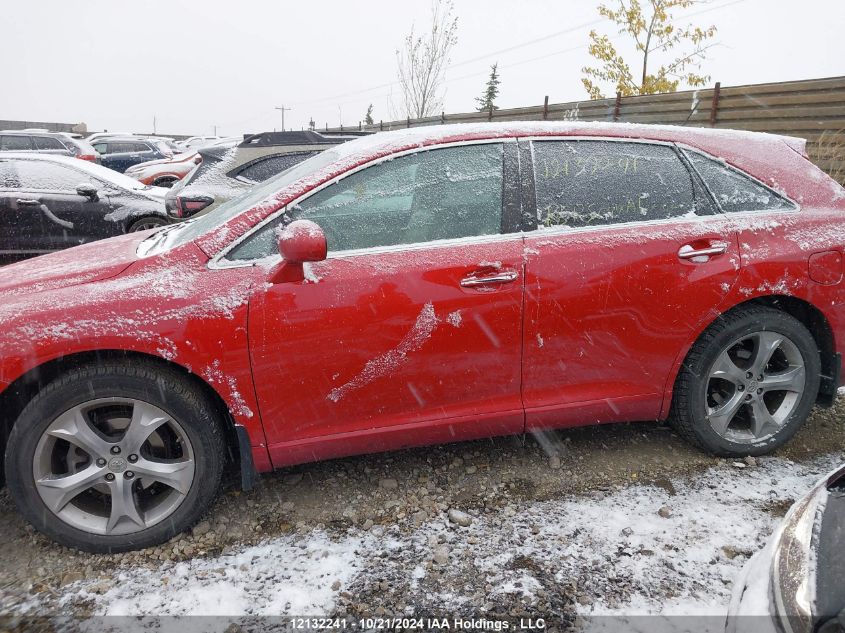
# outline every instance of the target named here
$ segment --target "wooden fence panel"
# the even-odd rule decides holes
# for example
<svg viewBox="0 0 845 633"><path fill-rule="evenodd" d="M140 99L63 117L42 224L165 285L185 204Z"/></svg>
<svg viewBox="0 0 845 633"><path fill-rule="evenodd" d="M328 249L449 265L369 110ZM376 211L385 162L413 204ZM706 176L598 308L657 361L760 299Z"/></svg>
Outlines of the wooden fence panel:
<svg viewBox="0 0 845 633"><path fill-rule="evenodd" d="M385 130L441 124L495 121L565 120L578 121L619 121L623 122L728 128L788 135L807 139L808 154L820 167L845 185L845 76L817 79L726 87L718 86L718 98L714 108L714 88L659 94L552 104L545 101L532 106L483 112L449 114L421 119L391 121L383 124ZM365 130L378 131L382 125L362 126ZM339 132L341 128L328 128Z"/></svg>

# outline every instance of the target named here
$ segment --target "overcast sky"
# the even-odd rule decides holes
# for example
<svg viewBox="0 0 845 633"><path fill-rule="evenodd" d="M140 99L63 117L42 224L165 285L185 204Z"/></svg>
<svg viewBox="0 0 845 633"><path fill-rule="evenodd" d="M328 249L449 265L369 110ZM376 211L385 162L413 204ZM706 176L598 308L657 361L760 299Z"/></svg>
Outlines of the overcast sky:
<svg viewBox="0 0 845 633"><path fill-rule="evenodd" d="M430 0L279 1L275 0L3 0L0 9L4 26L0 38L0 119L85 122L90 130L152 132L154 116L158 133L196 134L256 132L281 127L277 106L287 106L286 127L300 129L312 116L318 125L357 124L372 102L376 121L393 119L390 102L400 103L395 52L414 23L419 30L429 23ZM501 79L500 108L540 104L546 94L552 103L585 99L580 69L591 61L586 52L591 27L623 41L610 24L599 20L596 0L454 0L459 35L445 80L445 112L473 111L493 62L499 62ZM845 75L845 2L841 0L712 0L688 12L690 22L718 26L717 44L702 70L724 86Z"/></svg>

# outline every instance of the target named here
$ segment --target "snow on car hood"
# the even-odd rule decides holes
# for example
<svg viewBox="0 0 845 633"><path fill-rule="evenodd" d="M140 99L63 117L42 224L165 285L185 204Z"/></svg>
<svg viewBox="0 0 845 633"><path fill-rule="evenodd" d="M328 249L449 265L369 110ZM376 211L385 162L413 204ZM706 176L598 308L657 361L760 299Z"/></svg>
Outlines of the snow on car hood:
<svg viewBox="0 0 845 633"><path fill-rule="evenodd" d="M149 235L146 231L90 243L16 263L0 268L0 303L19 295L72 286L103 280L118 275L137 259L136 250L139 243Z"/></svg>

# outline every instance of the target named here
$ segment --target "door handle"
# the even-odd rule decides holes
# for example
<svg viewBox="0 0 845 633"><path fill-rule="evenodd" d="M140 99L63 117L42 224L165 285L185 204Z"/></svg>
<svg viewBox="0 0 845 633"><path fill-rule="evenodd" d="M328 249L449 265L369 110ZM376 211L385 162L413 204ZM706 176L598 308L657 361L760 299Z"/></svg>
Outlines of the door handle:
<svg viewBox="0 0 845 633"><path fill-rule="evenodd" d="M515 271L504 271L489 276L479 277L466 277L460 281L460 286L468 288L489 285L496 285L514 282L518 277L518 273Z"/></svg>
<svg viewBox="0 0 845 633"><path fill-rule="evenodd" d="M41 204L40 200L28 199L17 199L16 201L18 205L23 206L37 206Z"/></svg>
<svg viewBox="0 0 845 633"><path fill-rule="evenodd" d="M716 242L706 247L697 249L688 244L683 245L678 252L678 257L682 259L694 259L700 257L707 257L724 254L728 248L728 244L723 242Z"/></svg>

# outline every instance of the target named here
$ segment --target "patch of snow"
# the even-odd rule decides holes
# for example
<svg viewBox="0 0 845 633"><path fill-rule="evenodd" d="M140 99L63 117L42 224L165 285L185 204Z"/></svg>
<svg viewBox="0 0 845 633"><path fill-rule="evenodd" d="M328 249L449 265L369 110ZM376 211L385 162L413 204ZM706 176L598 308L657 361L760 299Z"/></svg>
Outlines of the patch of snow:
<svg viewBox="0 0 845 633"><path fill-rule="evenodd" d="M530 601L541 592L565 591L574 586L592 601L575 605L580 615L708 615L717 618L726 614L733 584L750 556L761 550L780 520L771 510L794 501L807 493L824 474L841 463L845 455L831 454L799 464L779 457L758 458L757 466L738 470L727 461L700 474L658 485L628 485L609 492L597 491L545 501L515 501L517 507L481 512L469 528L456 528L443 513L416 527L406 522L364 531L354 527L331 537L321 530L284 535L228 554L145 568L127 565L107 592L101 595L89 590L98 580L84 580L62 588L63 601L90 599L95 615L142 615L219 614L228 616L269 614L326 615L334 612L337 583L354 596L356 583L376 577L403 584L410 610L432 605L445 612L459 611L470 597L460 592L469 574L494 587L490 595L518 594ZM444 585L430 580L426 565L439 543L448 542L451 561L434 576L446 574L450 581Z"/></svg>

